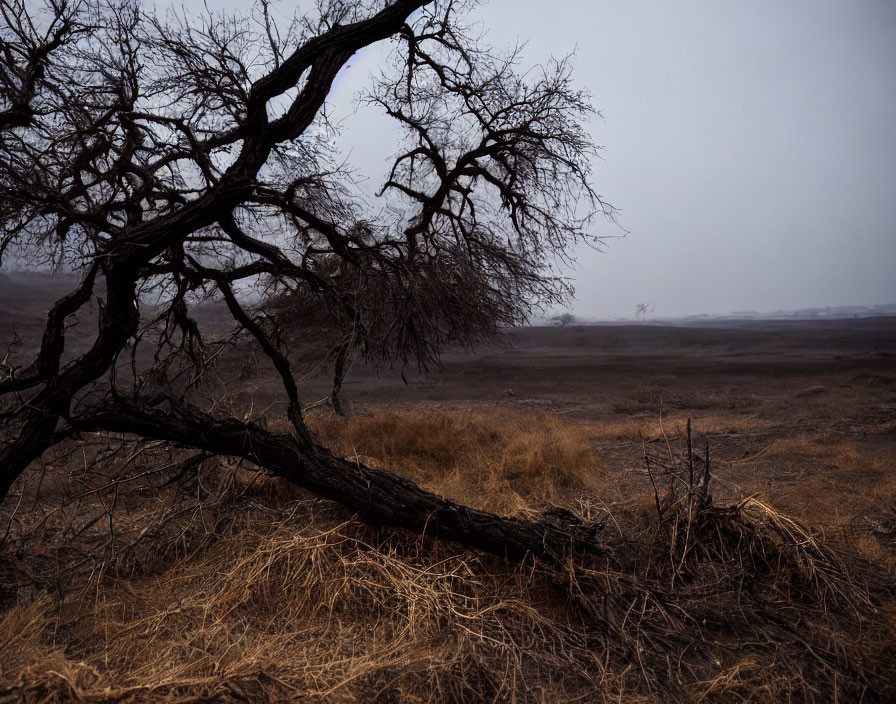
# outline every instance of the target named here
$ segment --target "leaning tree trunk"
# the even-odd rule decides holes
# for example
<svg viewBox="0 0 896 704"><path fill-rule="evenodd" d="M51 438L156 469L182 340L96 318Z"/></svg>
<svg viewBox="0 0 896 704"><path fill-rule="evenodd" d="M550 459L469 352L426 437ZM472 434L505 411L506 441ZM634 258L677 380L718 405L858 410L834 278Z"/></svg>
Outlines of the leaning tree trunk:
<svg viewBox="0 0 896 704"><path fill-rule="evenodd" d="M341 395L341 391L344 380L348 370L350 356L352 351L352 341L350 338L342 341L336 353L334 361L334 372L333 383L330 400L333 408L336 413L341 416L345 416L346 414Z"/></svg>
<svg viewBox="0 0 896 704"><path fill-rule="evenodd" d="M517 517L505 517L473 508L438 495L395 473L338 457L316 442L304 443L295 436L271 432L253 423L245 423L232 419L217 419L193 407L173 403L170 413L118 402L95 414L77 421L77 429L127 433L191 446L213 454L244 457L283 478L322 497L332 499L377 525L388 525L449 540L514 561L521 561L530 555L555 564L571 557L601 556L603 551L597 539L599 524L585 522L566 510L553 508L533 520Z"/></svg>
<svg viewBox="0 0 896 704"><path fill-rule="evenodd" d="M385 292L371 307L420 298L409 310L431 321L421 328L400 304L393 320L410 322L393 333L395 354L427 357L457 333L466 341L520 317L532 300L559 301L564 290L544 265L586 234L583 219L568 222L584 200L599 210L604 206L588 182L591 142L580 126L591 107L569 85L564 63L530 85L510 72L503 57L469 49L451 18L451 4L439 8L432 0L393 0L381 3L336 3L319 31L270 64L248 89L227 42L243 36L239 23L218 52L204 39L231 26L211 18L194 36L183 24L168 27L137 12L93 7L93 3L52 3L54 31L41 40L27 12L20 17L10 53L29 57L24 67L12 66L13 109L0 115L0 255L12 244L53 261L64 249L69 265L90 261L84 282L52 308L35 362L21 370L0 363L0 430L16 434L0 439L0 499L26 468L50 447L74 431L115 431L164 440L214 454L244 457L298 485L336 501L376 523L433 535L515 560L531 555L555 562L570 554L602 554L595 537L597 528L558 508L534 520L502 517L445 499L393 473L336 457L317 442L303 420L296 383L286 353L269 336L265 322L243 308L233 290L259 278L306 287L320 298L343 293L335 277L322 275L332 258L374 276ZM128 347L159 333L156 352L189 359L198 328L186 317L186 300L221 293L233 318L258 343L282 379L294 434L276 434L234 418L219 419L173 400L165 413L149 398L129 403L120 398L141 393L140 383L119 384L115 371ZM407 70L380 86L375 99L420 145L397 157L383 190L410 198L410 206L382 219L354 214L354 204L331 179L328 151L316 154L302 138L315 125L337 77L357 51L392 36L408 45ZM64 359L65 328L94 295L93 282L101 274L107 286L96 335L87 352ZM421 89L429 96L434 78L464 134L443 140L444 113L414 110ZM420 157L432 162L436 178L406 183L402 163ZM141 326L140 294L159 293L162 310ZM500 212L473 206L472 187L502 204ZM141 71L145 45L159 49L160 70ZM285 227L286 247L244 228L259 222L258 234ZM334 406L339 410L339 389L349 356L337 360ZM455 155L455 143L468 145L471 128L482 142ZM100 380L109 381L111 402L98 401ZM67 43L74 51L53 63L51 53ZM168 320L184 335L178 349L168 331ZM208 83L209 61L223 77Z"/></svg>

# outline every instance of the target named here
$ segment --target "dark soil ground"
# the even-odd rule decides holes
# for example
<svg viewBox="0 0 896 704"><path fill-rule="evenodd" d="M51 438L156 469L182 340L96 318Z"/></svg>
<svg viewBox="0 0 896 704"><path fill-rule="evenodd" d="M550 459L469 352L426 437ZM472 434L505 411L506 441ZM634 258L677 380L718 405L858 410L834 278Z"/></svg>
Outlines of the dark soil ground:
<svg viewBox="0 0 896 704"><path fill-rule="evenodd" d="M742 494L758 493L774 497L788 509L824 525L840 521L837 511L857 517L864 511L875 512L874 499L855 490L862 486L879 490L896 485L896 318L770 322L719 322L698 327L644 324L530 328L509 331L503 347L447 355L442 368L427 376L408 376L406 385L393 372L377 376L366 369L355 370L343 389L358 413L382 406L447 406L491 404L564 416L593 425L599 453L613 471L643 476L641 439L653 442L680 437L686 417L691 418L695 436L709 436L718 491Z"/></svg>
<svg viewBox="0 0 896 704"><path fill-rule="evenodd" d="M841 510L852 519L874 509L875 499L854 491L857 485L872 487L877 493L896 489L896 317L789 321L711 321L699 324L603 324L584 326L522 328L507 331L496 344L445 354L441 367L425 374L413 369L372 369L356 363L343 387L343 394L353 414L431 407L497 406L565 417L594 426L594 440L609 469L639 478L643 475L641 441L672 440L681 433L685 419L691 417L695 435L710 440L718 491L772 495L790 509L827 523L842 521ZM26 360L39 339L48 306L72 286L72 278L10 273L0 280L0 345L17 335L23 341L15 357ZM234 349L221 357L219 393L254 415L282 416L284 407L275 372L242 349ZM292 351L306 404L329 395L331 369L313 349ZM209 304L196 313L203 327L219 335L227 331L226 311ZM68 350L83 349L93 329L89 319L70 330Z"/></svg>

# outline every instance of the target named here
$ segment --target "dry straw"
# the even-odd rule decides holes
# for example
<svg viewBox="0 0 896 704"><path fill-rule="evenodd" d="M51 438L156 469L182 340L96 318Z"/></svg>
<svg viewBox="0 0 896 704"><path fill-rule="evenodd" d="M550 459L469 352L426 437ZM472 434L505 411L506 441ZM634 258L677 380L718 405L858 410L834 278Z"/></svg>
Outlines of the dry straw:
<svg viewBox="0 0 896 704"><path fill-rule="evenodd" d="M891 701L896 695L892 675L896 646L892 589L881 570L830 545L807 527L755 497L717 506L705 449L677 452L674 442L653 444L645 454L644 494L626 505L608 507L598 499L612 481L596 456L586 427L524 413L419 411L352 420L320 419L316 430L344 452L400 468L433 488L505 513L562 505L604 523L609 552L601 561L552 569L533 562L516 565L397 531L378 530L246 466L199 458L176 483L169 480L182 471L181 455L153 446L88 458L78 475L70 462L53 466L53 492L46 491L48 477L32 476L3 547L3 582L14 586L0 621L0 701L195 702L205 701L424 702ZM32 504L39 481L44 498Z"/></svg>

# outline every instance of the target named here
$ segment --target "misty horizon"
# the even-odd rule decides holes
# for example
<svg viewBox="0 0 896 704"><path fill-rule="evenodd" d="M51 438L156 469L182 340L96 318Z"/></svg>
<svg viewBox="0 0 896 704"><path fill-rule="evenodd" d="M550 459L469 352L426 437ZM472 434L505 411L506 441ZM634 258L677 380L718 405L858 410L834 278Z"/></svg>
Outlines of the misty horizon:
<svg viewBox="0 0 896 704"><path fill-rule="evenodd" d="M804 306L799 308L757 309L747 309L720 311L701 311L679 314L666 314L654 307L641 316L636 312L636 303L628 314L612 315L593 315L574 313L574 324L582 324L619 321L668 321L685 320L704 317L715 319L754 319L759 320L781 318L826 317L837 318L875 316L896 316L896 300L868 304L860 303L844 303L833 305ZM47 277L59 279L60 284L70 285L76 281L77 275L72 272L51 272L24 268L13 269L0 267L0 296L27 295L29 289L40 285L40 281L28 281L30 277ZM564 313L570 313L569 309L547 309L540 311L533 311L528 324L537 325L549 324L552 319Z"/></svg>

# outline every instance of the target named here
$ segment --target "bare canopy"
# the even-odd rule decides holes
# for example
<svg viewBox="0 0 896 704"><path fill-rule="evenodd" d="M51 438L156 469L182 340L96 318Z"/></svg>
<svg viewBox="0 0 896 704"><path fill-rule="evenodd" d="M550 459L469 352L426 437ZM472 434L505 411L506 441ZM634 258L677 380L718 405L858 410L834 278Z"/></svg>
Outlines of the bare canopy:
<svg viewBox="0 0 896 704"><path fill-rule="evenodd" d="M280 26L263 1L245 18L211 13L162 19L132 2L49 2L38 12L23 0L0 0L4 20L0 32L0 260L79 270L82 282L50 310L38 354L20 367L7 360L0 372L3 442L0 448L0 491L4 496L20 474L53 445L83 431L112 431L157 439L215 454L240 456L379 522L425 531L502 555L556 555L570 541L583 546L593 542L593 530L568 514L553 512L536 521L500 518L441 498L398 476L336 457L320 445L304 421L301 400L277 316L259 313L258 300L293 300L311 314L293 319L299 338L322 322L330 326L336 358L357 352L376 359L427 364L449 343L472 342L525 317L534 305L562 301L569 291L551 267L573 244L587 238L590 219L607 210L591 186L589 168L594 146L581 124L591 109L586 96L572 86L568 62L561 60L519 76L515 50L503 54L485 46L466 22L471 3L449 0L319 1L315 11ZM282 382L292 431L279 434L201 404L195 381L214 366L216 350L190 312L208 297L222 300L239 329L274 365ZM364 198L331 146L337 130L326 121L326 100L335 79L355 52L388 39L393 50L362 102L364 109L381 110L402 126L405 137L373 203ZM97 329L87 352L64 356L67 328L96 296L101 300Z"/></svg>

